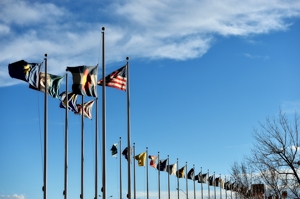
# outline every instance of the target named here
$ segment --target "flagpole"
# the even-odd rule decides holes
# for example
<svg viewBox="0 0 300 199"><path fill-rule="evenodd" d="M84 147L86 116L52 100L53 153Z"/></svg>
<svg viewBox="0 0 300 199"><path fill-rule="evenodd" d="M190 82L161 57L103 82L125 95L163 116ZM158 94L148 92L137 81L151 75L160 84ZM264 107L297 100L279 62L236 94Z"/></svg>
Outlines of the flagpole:
<svg viewBox="0 0 300 199"><path fill-rule="evenodd" d="M186 164L186 169L185 173L186 181L186 199L188 199L188 182L187 169L187 161Z"/></svg>
<svg viewBox="0 0 300 199"><path fill-rule="evenodd" d="M158 198L160 199L160 165L161 167L160 160L160 152L158 152Z"/></svg>
<svg viewBox="0 0 300 199"><path fill-rule="evenodd" d="M170 199L170 171L166 171L168 172L168 199ZM168 165L170 165L169 156L168 154Z"/></svg>
<svg viewBox="0 0 300 199"><path fill-rule="evenodd" d="M104 30L105 32L105 27L102 27L102 78L103 82L102 91L102 189L101 189L103 193L102 196L102 198L106 199L106 89L105 66L105 45L104 40L105 42L105 37Z"/></svg>
<svg viewBox="0 0 300 199"><path fill-rule="evenodd" d="M136 155L135 150L135 143L133 143L133 168L134 172L133 170L134 176L134 199L136 199L136 175L135 160L134 159Z"/></svg>
<svg viewBox="0 0 300 199"><path fill-rule="evenodd" d="M95 128L95 199L97 199L98 195L98 97L96 97L96 108L95 123L96 127Z"/></svg>
<svg viewBox="0 0 300 199"><path fill-rule="evenodd" d="M177 191L178 199L179 199L179 173L178 171L177 178ZM177 157L177 166L179 169L178 159Z"/></svg>
<svg viewBox="0 0 300 199"><path fill-rule="evenodd" d="M221 184L222 182L221 175L220 173L219 181L220 195L220 199L222 199L222 195Z"/></svg>
<svg viewBox="0 0 300 199"><path fill-rule="evenodd" d="M146 147L146 170L147 184L147 199L149 199L149 176L148 161L148 147Z"/></svg>
<svg viewBox="0 0 300 199"><path fill-rule="evenodd" d="M214 193L214 199L216 199L216 182L215 177L215 173L214 171L213 179Z"/></svg>
<svg viewBox="0 0 300 199"><path fill-rule="evenodd" d="M121 136L120 139L120 144L119 149L120 153L119 151L120 166L120 199L122 199L122 158L121 157L122 155L121 150L122 150L121 146L122 148L121 143L122 145L121 140Z"/></svg>
<svg viewBox="0 0 300 199"><path fill-rule="evenodd" d="M129 57L126 57L127 62L126 64L127 72L126 70L127 78L126 90L127 94L127 133L128 141L127 146L129 151L128 154L128 188L128 198L131 199L131 167L130 163L131 159L130 147L131 143L130 138L130 92L129 87L130 89L129 82L130 84L129 77ZM103 81L103 85L105 85L104 83ZM104 80L104 77L103 78Z"/></svg>
<svg viewBox="0 0 300 199"><path fill-rule="evenodd" d="M84 95L82 95L82 99L81 114L81 125L82 123L81 128L81 193L80 198L83 199L84 199L84 109L83 111L84 107Z"/></svg>
<svg viewBox="0 0 300 199"><path fill-rule="evenodd" d="M65 119L65 159L64 176L64 192L63 190L64 199L67 199L68 197L68 189L67 191L68 185L67 187L68 181L68 99L68 73L66 73L66 87L65 98L66 102Z"/></svg>
<svg viewBox="0 0 300 199"><path fill-rule="evenodd" d="M209 180L208 183L208 199L210 199L210 189ZM209 168L208 171L208 181L210 176L209 175Z"/></svg>
<svg viewBox="0 0 300 199"><path fill-rule="evenodd" d="M203 199L203 180L202 167L201 168L201 179L202 177L201 182L201 199Z"/></svg>
<svg viewBox="0 0 300 199"><path fill-rule="evenodd" d="M193 181L194 185L194 199L196 199L196 190L195 177L195 166L193 163L194 174L193 178L194 177Z"/></svg>
<svg viewBox="0 0 300 199"><path fill-rule="evenodd" d="M224 186L225 192L225 198L227 199L227 188L226 175L225 176L225 180L226 186Z"/></svg>
<svg viewBox="0 0 300 199"><path fill-rule="evenodd" d="M146 176L147 184L146 182L147 186L147 199L149 199L149 185L148 180L149 182L148 173L148 147L146 147Z"/></svg>
<svg viewBox="0 0 300 199"><path fill-rule="evenodd" d="M45 54L45 59L44 57L45 63L45 75L46 79L44 95L44 177L43 175L44 179L43 194L43 198L46 199L47 197L47 157L47 151L48 145L47 147L48 129L48 103L47 92L48 88L47 81L47 54Z"/></svg>

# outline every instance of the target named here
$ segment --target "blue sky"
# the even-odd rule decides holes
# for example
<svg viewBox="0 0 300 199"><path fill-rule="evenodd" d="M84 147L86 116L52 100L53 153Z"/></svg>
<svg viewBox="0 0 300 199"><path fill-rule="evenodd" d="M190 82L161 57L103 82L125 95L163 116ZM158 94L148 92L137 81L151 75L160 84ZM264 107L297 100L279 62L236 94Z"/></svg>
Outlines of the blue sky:
<svg viewBox="0 0 300 199"><path fill-rule="evenodd" d="M180 168L188 161L188 171L195 163L196 173L202 170L229 176L230 168L234 161L241 161L253 145L252 130L268 117L276 116L280 108L288 115L300 110L299 74L300 70L299 34L300 30L300 2L296 0L283 1L279 0L244 1L232 0L215 1L199 0L180 1L176 0L156 1L139 1L127 0L122 2L79 0L75 2L66 0L61 1L53 0L43 1L1 0L0 5L0 90L1 94L0 147L0 199L37 199L42 197L43 175L43 94L29 89L26 83L10 77L7 68L8 64L23 59L29 62L43 62L44 54L48 53L48 73L63 75L67 66L92 65L101 64L100 40L102 27L106 27L105 35L106 55L106 72L109 73L126 64L125 57L130 56L131 132L131 141L136 143L136 154L144 152L147 146L151 155L156 155L159 150L161 159L170 155L170 163L174 163L178 157ZM110 156L110 147L122 137L123 149L126 142L126 93L112 88L107 88L107 195L119 196L119 160ZM49 97L48 198L63 198L64 136L64 109L59 109L59 101ZM80 116L69 114L69 198L79 198L80 190ZM85 119L85 198L94 198L94 149L95 121ZM145 167L136 167L138 198L146 198ZM151 199L157 199L157 171L149 167ZM127 166L123 157L123 193L125 197L127 186ZM161 189L163 195L167 193L167 178L164 172L161 176ZM176 178L171 175L171 186L172 194L176 194ZM101 162L99 162L99 188L101 185ZM185 180L180 179L180 186L185 192ZM189 194L192 194L192 182L189 182ZM101 131L101 113L98 124ZM99 78L103 75L99 67ZM65 82L60 90L64 92ZM200 192L200 183L196 190ZM101 97L101 86L98 91Z"/></svg>

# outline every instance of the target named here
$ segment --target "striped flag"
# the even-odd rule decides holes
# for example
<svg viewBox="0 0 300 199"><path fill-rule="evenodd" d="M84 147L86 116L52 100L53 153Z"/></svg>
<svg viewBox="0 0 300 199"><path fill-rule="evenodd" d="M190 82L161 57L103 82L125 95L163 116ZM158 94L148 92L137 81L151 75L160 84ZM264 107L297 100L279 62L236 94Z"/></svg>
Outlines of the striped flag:
<svg viewBox="0 0 300 199"><path fill-rule="evenodd" d="M90 119L92 119L92 115L91 112L93 104L94 104L95 100L90 100L92 101L89 101L85 103L84 102L83 109L84 116ZM77 114L81 115L82 113L82 105L78 104L77 105L78 112L75 112L75 114Z"/></svg>
<svg viewBox="0 0 300 199"><path fill-rule="evenodd" d="M126 84L127 80L126 69L126 65L113 72L107 76L106 75L105 80L106 86L115 88L117 89L126 91ZM102 86L103 85L103 81L101 78L98 82L98 85Z"/></svg>

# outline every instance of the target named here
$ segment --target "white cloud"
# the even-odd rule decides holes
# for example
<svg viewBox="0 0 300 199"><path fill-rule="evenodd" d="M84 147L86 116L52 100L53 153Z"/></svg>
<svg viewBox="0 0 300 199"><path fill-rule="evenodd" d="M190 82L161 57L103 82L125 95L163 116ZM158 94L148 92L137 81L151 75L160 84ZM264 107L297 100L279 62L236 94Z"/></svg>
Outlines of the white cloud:
<svg viewBox="0 0 300 199"><path fill-rule="evenodd" d="M216 35L229 36L245 36L286 30L291 25L289 20L300 15L300 2L296 0L285 1L281 0L251 0L247 1L233 0L216 1L206 0L189 0L185 1L175 0L158 1L160 0L144 1L129 0L119 3L113 3L101 9L105 10L105 21L89 20L86 16L81 18L80 9L73 13L65 7L61 7L50 2L46 4L28 1L18 0L13 2L9 0L3 0L0 4L0 35L5 35L0 38L1 47L0 52L0 85L5 86L18 83L7 76L7 64L22 59L32 62L42 60L44 53L49 53L49 60L50 72L63 73L66 66L73 66L83 64L95 64L101 56L99 53L101 36L101 26L106 27L106 55L106 62L114 62L125 61L126 56L137 58L187 60L200 57L208 51L213 44ZM252 58L259 58L252 55L248 54ZM90 17L94 19L92 14Z"/></svg>
<svg viewBox="0 0 300 199"><path fill-rule="evenodd" d="M269 58L269 56L265 55L266 56L257 55L253 55L249 53L244 53L244 57L245 56L252 59L259 59L268 60Z"/></svg>
<svg viewBox="0 0 300 199"><path fill-rule="evenodd" d="M23 194L19 195L18 194L15 194L11 195L0 195L0 199L26 199L24 195Z"/></svg>

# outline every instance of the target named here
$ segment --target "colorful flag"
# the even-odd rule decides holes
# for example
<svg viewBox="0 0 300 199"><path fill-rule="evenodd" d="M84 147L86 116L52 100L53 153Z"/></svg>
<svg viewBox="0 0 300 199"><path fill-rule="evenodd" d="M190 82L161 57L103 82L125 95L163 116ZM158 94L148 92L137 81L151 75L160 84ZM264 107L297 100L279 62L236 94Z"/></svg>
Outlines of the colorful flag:
<svg viewBox="0 0 300 199"><path fill-rule="evenodd" d="M195 178L194 173L194 168L191 168L187 175L188 179L194 180L194 176Z"/></svg>
<svg viewBox="0 0 300 199"><path fill-rule="evenodd" d="M166 172L167 172L171 175L176 175L177 165L177 163L175 163L171 165L167 165Z"/></svg>
<svg viewBox="0 0 300 199"><path fill-rule="evenodd" d="M115 88L117 89L126 91L126 84L127 80L126 69L126 65L113 72L107 76L105 78L105 82L106 86ZM101 78L98 82L98 85L102 86L103 85L103 81Z"/></svg>
<svg viewBox="0 0 300 199"><path fill-rule="evenodd" d="M38 88L38 83L40 67L41 67L42 63L29 63L23 60L21 60L16 62L15 62L8 65L8 67L9 75L13 78L19 79L29 83L31 85L36 88Z"/></svg>
<svg viewBox="0 0 300 199"><path fill-rule="evenodd" d="M156 168L156 161L157 157L152 155L149 155L148 157L150 160L150 166L154 168L155 170Z"/></svg>
<svg viewBox="0 0 300 199"><path fill-rule="evenodd" d="M78 95L71 92L69 92L68 95L68 110L69 110L75 113L78 112L77 106L76 103ZM66 93L64 92L60 94L60 98L61 102L60 104L60 108L66 108L66 103L67 105L66 98Z"/></svg>
<svg viewBox="0 0 300 199"><path fill-rule="evenodd" d="M48 94L54 98L60 98L59 95L59 90L62 79L63 81L63 76L59 76L50 74L47 74L47 94ZM43 92L45 92L45 82L46 78L45 77L45 73L41 72L40 71L39 76L38 86L37 88L31 85L29 85L29 88Z"/></svg>
<svg viewBox="0 0 300 199"><path fill-rule="evenodd" d="M98 65L94 66L83 66L71 67L67 67L67 70L71 72L73 77L73 82L72 89L75 94L84 95L95 97L97 97L97 79L98 69Z"/></svg>
<svg viewBox="0 0 300 199"><path fill-rule="evenodd" d="M187 166L185 166L183 167L177 171L176 172L176 176L179 178L185 178L185 172L184 174L185 168Z"/></svg>
<svg viewBox="0 0 300 199"><path fill-rule="evenodd" d="M83 110L84 116L90 119L92 119L92 115L91 113L92 107L95 101L96 100L91 100L85 103L84 104L82 109L82 105L81 104L77 104L77 107L78 111L74 113L77 114L82 115L82 110Z"/></svg>
<svg viewBox="0 0 300 199"><path fill-rule="evenodd" d="M166 171L167 161L169 159L165 159L163 160L159 160L159 161L156 168L161 171Z"/></svg>
<svg viewBox="0 0 300 199"><path fill-rule="evenodd" d="M138 162L138 166L145 166L146 154L147 156L146 152L142 152L144 153L140 153L139 155L135 156L135 158Z"/></svg>
<svg viewBox="0 0 300 199"><path fill-rule="evenodd" d="M118 153L117 147L117 143L116 143L112 145L111 149L110 149L113 157L116 157L117 151Z"/></svg>
<svg viewBox="0 0 300 199"><path fill-rule="evenodd" d="M212 175L213 176L209 176L208 181L210 186L213 186L214 176Z"/></svg>

